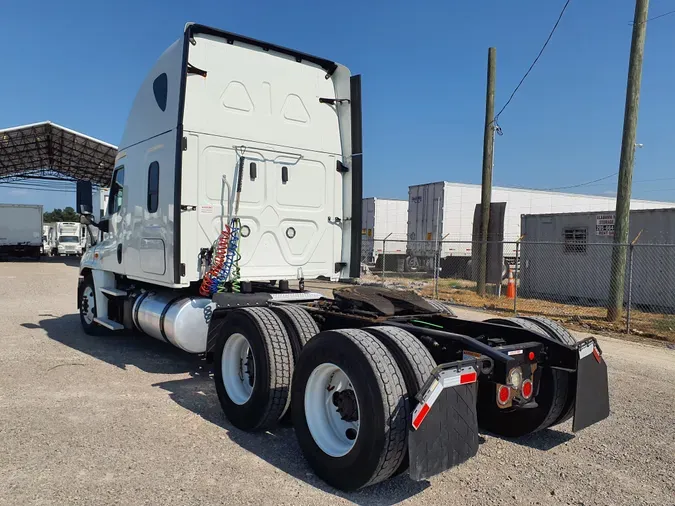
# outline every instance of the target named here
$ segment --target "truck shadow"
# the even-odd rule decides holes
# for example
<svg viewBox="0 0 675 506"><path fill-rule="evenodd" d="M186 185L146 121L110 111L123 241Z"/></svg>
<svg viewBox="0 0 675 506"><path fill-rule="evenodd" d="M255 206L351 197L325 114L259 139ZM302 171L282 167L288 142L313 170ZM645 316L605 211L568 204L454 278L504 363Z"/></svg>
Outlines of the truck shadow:
<svg viewBox="0 0 675 506"><path fill-rule="evenodd" d="M56 317L43 313L38 323L22 323L22 327L29 329L44 329L50 339L121 369L133 366L149 373L164 374L182 374L189 373L190 377L157 383L152 385L168 392L170 398L180 406L198 415L207 421L222 428L233 442L253 453L280 470L316 488L359 504L392 505L420 493L429 486L428 482L413 482L405 474L354 493L344 493L329 486L317 478L307 464L297 443L292 427L283 427L264 433L246 433L232 426L223 415L210 373L199 357L185 353L151 337L130 332L111 332L102 336L88 336L81 329L78 313Z"/></svg>
<svg viewBox="0 0 675 506"><path fill-rule="evenodd" d="M190 378L162 382L152 385L168 392L171 399L182 407L198 415L207 421L225 429L230 440L284 472L318 489L361 505L393 505L418 494L430 486L428 481L414 482L405 473L399 476L356 492L348 493L332 488L316 477L306 462L295 437L292 427L282 427L261 433L246 433L232 426L227 420L221 410L212 377L206 372L192 373Z"/></svg>
<svg viewBox="0 0 675 506"><path fill-rule="evenodd" d="M79 256L60 256L56 255L54 256L42 256L40 262L43 263L52 263L50 264L59 263L64 264L70 266L79 267L81 259Z"/></svg>
<svg viewBox="0 0 675 506"><path fill-rule="evenodd" d="M550 428L547 428L538 432L517 438L507 438L486 431L485 434L515 444L542 451L548 451L561 445L575 438L574 434Z"/></svg>
<svg viewBox="0 0 675 506"><path fill-rule="evenodd" d="M82 331L78 314L73 314L49 318L45 318L44 314L38 324L30 323L21 323L22 327L30 329L42 328L50 339L112 365L125 370L129 364L149 373L166 374L175 374L199 371L202 362L198 357L183 352L167 344L147 336L130 332L111 332L101 336L89 336Z"/></svg>

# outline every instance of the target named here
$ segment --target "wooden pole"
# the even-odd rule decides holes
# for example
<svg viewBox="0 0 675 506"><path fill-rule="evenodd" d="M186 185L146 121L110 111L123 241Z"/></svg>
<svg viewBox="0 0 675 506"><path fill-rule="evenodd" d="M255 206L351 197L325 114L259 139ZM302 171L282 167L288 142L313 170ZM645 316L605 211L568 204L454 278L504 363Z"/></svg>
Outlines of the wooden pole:
<svg viewBox="0 0 675 506"><path fill-rule="evenodd" d="M482 172L481 203L480 246L477 286L477 293L481 296L485 296L485 290L487 270L487 246L491 196L494 152L494 136L495 130L494 115L496 69L496 48L490 47L488 53L486 104L483 153Z"/></svg>
<svg viewBox="0 0 675 506"><path fill-rule="evenodd" d="M649 0L636 0L627 85L622 142L617 193L614 233L614 245L612 253L611 273L607 312L607 320L616 322L622 314L624 295L624 284L626 268L629 227L630 204L636 142L636 132L638 116L643 58L648 12Z"/></svg>

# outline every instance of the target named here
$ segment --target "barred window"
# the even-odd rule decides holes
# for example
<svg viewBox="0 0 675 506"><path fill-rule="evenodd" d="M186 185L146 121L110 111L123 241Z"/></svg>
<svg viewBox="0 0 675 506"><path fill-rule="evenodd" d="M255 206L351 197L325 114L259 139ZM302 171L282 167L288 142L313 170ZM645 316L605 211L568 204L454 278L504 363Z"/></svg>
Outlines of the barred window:
<svg viewBox="0 0 675 506"><path fill-rule="evenodd" d="M564 231L564 253L571 253L575 254L586 253L587 249L587 229L583 228L566 228Z"/></svg>

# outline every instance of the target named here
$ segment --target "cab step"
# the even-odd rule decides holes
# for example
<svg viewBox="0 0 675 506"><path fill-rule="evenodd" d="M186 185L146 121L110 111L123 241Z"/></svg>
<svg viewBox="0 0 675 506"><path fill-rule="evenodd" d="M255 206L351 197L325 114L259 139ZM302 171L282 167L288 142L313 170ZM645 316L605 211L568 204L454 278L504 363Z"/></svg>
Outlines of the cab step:
<svg viewBox="0 0 675 506"><path fill-rule="evenodd" d="M106 295L114 297L125 297L128 295L127 291L115 288L107 287L103 287L99 290Z"/></svg>
<svg viewBox="0 0 675 506"><path fill-rule="evenodd" d="M125 328L124 325L106 318L94 317L94 321L100 325L108 329L113 331L122 330Z"/></svg>

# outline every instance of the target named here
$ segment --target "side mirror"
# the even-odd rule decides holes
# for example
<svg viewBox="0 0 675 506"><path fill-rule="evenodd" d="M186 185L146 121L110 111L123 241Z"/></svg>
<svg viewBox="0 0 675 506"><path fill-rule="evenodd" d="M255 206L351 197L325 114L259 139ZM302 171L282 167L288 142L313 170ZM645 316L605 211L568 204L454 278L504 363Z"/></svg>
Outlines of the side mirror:
<svg viewBox="0 0 675 506"><path fill-rule="evenodd" d="M93 223L92 216L91 214L87 214L81 213L80 218L80 223L86 225L92 225Z"/></svg>
<svg viewBox="0 0 675 506"><path fill-rule="evenodd" d="M85 215L92 215L92 211L91 206L82 204L81 206L80 204L80 214Z"/></svg>
<svg viewBox="0 0 675 506"><path fill-rule="evenodd" d="M105 233L109 232L109 220L106 218L102 218L99 223L95 225L101 232L105 232Z"/></svg>

